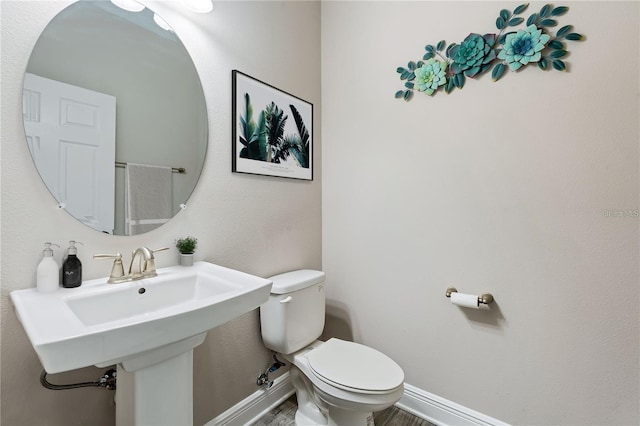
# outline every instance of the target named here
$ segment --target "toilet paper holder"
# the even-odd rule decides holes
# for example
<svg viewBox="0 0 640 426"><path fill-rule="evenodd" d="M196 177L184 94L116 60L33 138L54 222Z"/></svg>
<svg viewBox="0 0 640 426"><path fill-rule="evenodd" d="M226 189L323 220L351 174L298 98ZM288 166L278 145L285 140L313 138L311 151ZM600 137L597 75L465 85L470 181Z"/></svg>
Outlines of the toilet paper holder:
<svg viewBox="0 0 640 426"><path fill-rule="evenodd" d="M478 297L478 303L487 305L493 302L494 300L492 294L488 293L484 293L479 296ZM446 297L449 298L451 297L451 294L458 291L455 287L451 287L446 290Z"/></svg>

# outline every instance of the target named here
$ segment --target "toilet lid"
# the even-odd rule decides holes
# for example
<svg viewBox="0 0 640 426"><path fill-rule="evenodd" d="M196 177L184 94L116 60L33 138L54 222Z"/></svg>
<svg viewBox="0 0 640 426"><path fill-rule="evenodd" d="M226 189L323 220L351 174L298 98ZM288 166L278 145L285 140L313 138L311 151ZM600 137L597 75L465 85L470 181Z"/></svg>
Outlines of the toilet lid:
<svg viewBox="0 0 640 426"><path fill-rule="evenodd" d="M307 356L311 369L320 378L333 383L356 390L369 391L386 391L394 389L401 385L404 380L404 372L394 361L384 354L364 345L332 338L316 349L309 352Z"/></svg>

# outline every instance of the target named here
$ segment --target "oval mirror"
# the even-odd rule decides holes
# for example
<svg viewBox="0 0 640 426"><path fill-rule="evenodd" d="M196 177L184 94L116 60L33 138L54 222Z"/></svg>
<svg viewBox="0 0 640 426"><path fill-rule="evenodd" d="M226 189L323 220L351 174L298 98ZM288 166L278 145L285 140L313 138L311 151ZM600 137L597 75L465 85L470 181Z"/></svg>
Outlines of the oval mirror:
<svg viewBox="0 0 640 426"><path fill-rule="evenodd" d="M203 90L195 67L186 49L164 20L140 4L127 0L137 11L126 10L120 5L124 0L81 0L69 6L52 19L38 39L28 62L23 89L23 116L26 139L35 164L43 181L60 205L81 222L101 232L118 235L134 235L153 230L172 218L187 201L196 185L203 167L207 147L208 123Z"/></svg>

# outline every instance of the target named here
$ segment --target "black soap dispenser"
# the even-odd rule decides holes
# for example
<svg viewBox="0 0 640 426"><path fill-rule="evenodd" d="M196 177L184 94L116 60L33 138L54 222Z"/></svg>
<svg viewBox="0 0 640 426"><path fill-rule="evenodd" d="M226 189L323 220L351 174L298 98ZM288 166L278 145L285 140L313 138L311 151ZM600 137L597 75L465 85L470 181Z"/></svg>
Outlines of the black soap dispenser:
<svg viewBox="0 0 640 426"><path fill-rule="evenodd" d="M64 261L62 268L62 286L65 288L70 288L79 287L82 282L82 265L77 256L77 252L76 241L69 241L68 256Z"/></svg>

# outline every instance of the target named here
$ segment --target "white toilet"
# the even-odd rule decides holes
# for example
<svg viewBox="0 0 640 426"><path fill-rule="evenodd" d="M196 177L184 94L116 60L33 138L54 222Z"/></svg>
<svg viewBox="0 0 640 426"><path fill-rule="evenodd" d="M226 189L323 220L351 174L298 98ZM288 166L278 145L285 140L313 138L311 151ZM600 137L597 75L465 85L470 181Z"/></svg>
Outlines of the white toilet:
<svg viewBox="0 0 640 426"><path fill-rule="evenodd" d="M262 336L266 347L281 354L291 365L289 374L296 393L298 404L295 420L297 426L316 425L337 425L341 426L374 425L372 412L387 408L399 400L403 393L404 374L402 369L389 357L367 346L334 338L324 342L317 340L324 328L325 314L324 272L311 270L297 270L269 278L273 283L270 298L260 309Z"/></svg>

